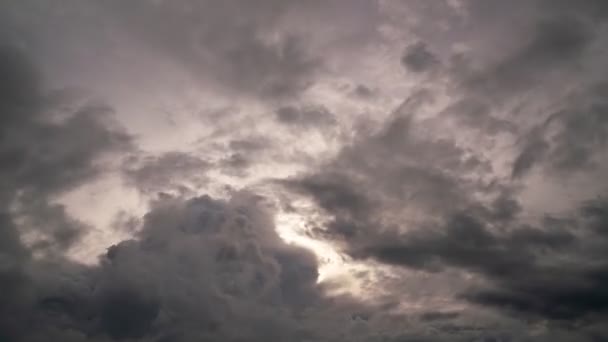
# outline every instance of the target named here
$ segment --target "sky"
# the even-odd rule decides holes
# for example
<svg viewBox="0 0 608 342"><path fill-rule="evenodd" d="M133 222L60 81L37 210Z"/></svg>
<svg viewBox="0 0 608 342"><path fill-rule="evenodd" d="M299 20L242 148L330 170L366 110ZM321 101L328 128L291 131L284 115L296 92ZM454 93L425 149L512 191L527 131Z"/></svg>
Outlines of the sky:
<svg viewBox="0 0 608 342"><path fill-rule="evenodd" d="M53 0L0 1L0 342L64 341L69 342L262 342L431 342L608 341L608 272L608 2L602 0Z"/></svg>

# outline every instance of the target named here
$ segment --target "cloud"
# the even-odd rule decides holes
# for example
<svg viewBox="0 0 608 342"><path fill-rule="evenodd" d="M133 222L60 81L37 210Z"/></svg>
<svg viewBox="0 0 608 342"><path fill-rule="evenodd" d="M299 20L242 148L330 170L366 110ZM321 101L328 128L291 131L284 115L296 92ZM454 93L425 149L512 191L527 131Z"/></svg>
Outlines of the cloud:
<svg viewBox="0 0 608 342"><path fill-rule="evenodd" d="M471 203L470 192L476 191L492 193L492 189L486 190L487 185L466 179L462 174L469 173L482 175L486 173L484 162L468 156L466 151L449 140L437 137L428 137L417 134L417 121L410 116L409 105L402 105L393 114L392 118L377 132L369 136L364 136L354 144L343 149L339 155L321 168L318 172L305 175L284 182L289 188L313 198L320 207L334 218L330 232L340 232L364 240L382 230L382 226L395 224L410 210L422 216L454 211ZM415 110L419 106L413 103L411 110ZM402 203L407 203L409 207L404 207Z"/></svg>
<svg viewBox="0 0 608 342"><path fill-rule="evenodd" d="M222 159L219 164L226 174L230 174L238 176L244 176L248 173L247 169L251 166L252 160L247 156L241 153L237 152Z"/></svg>
<svg viewBox="0 0 608 342"><path fill-rule="evenodd" d="M369 99L374 98L377 94L377 92L373 89L362 84L358 84L352 91L352 94L357 97L360 98L365 99Z"/></svg>
<svg viewBox="0 0 608 342"><path fill-rule="evenodd" d="M453 120L461 126L468 127L472 129L491 136L495 136L502 133L517 134L517 125L513 122L503 118L495 117L492 113L492 109L491 105L480 99L472 98L466 98L461 101L457 102L445 109L443 114L445 118Z"/></svg>
<svg viewBox="0 0 608 342"><path fill-rule="evenodd" d="M537 164L542 166L546 172L553 174L579 172L587 172L594 169L603 162L602 151L607 141L608 127L605 110L606 106L605 99L606 88L605 83L593 84L578 91L571 95L558 110L550 114L546 121L531 129L529 134L523 140L523 146L513 165L513 176L520 176Z"/></svg>
<svg viewBox="0 0 608 342"><path fill-rule="evenodd" d="M171 326L175 324L175 333L192 334L230 335L239 332L226 325L233 320L228 317L235 315L247 315L252 318L256 315L255 306L270 302L280 306L302 294L298 291L310 291L316 280L316 260L310 253L291 251L290 247L284 246L274 231L270 218L251 205L250 199L244 194L228 203L219 202L205 197L184 201L177 199L169 199L157 204L155 209L146 215L139 241L123 242L108 251L108 272L119 272L115 275L130 281L133 266L146 269L142 275L148 280L140 284L146 288L158 287L156 295L162 304L161 311L168 315L160 320L159 324L168 324L165 332L172 332ZM298 271L294 274L282 266L287 262L286 266ZM311 268L312 273L301 272ZM232 319L245 319L237 316Z"/></svg>
<svg viewBox="0 0 608 342"><path fill-rule="evenodd" d="M5 47L0 50L0 73L7 76L0 81L0 106L3 111L0 148L0 173L4 184L0 190L3 206L2 210L24 221L21 229L35 233L38 246L43 250L66 250L85 230L83 224L70 217L63 206L52 203L52 197L79 186L103 172L103 167L98 163L100 159L130 148L132 139L111 119L112 110L105 106L89 104L76 108L73 112L61 112L58 104L62 102L43 86L39 72L17 48Z"/></svg>
<svg viewBox="0 0 608 342"><path fill-rule="evenodd" d="M513 163L512 170L512 177L520 177L529 171L543 156L548 148L547 143L539 136L537 132L532 131L524 146Z"/></svg>
<svg viewBox="0 0 608 342"><path fill-rule="evenodd" d="M335 125L335 120L332 114L325 107L309 105L301 107L288 106L280 107L276 112L276 117L279 122L286 125L292 125L304 128L317 126L319 127Z"/></svg>
<svg viewBox="0 0 608 342"><path fill-rule="evenodd" d="M484 172L459 163L464 152L449 145L445 146L432 140L417 140L408 133L414 124L410 122L405 130L403 121L397 120L376 135L364 139L358 144L345 149L336 159L315 173L287 181L288 189L310 197L330 217L329 222L311 233L341 246L351 257L433 274L456 271L475 275L481 282L460 293L457 298L471 304L494 308L517 317L523 315L532 320L551 320L566 324L588 320L594 322L605 315L605 267L604 260L607 240L603 237L605 221L603 202L592 202L571 216L557 219L547 216L537 225L527 223L521 206L508 184L493 187L459 178L459 172ZM436 158L431 163L426 163L424 155L412 151L425 151ZM413 215L401 216L404 212L420 214L419 219L412 219ZM445 149L452 152L442 157L441 152ZM492 201L479 200L488 196ZM382 164L382 170L373 166Z"/></svg>
<svg viewBox="0 0 608 342"><path fill-rule="evenodd" d="M211 341L603 341L608 335L603 323L608 315L608 244L606 186L608 121L605 24L608 8L602 0L482 0L375 2L361 1L161 1L153 0L38 3L24 0L18 4L0 4L0 40L8 42L0 51L0 341L186 342ZM87 187L112 171L149 203L143 216L125 210L111 188L89 193ZM56 85L76 82L108 101L94 101ZM170 126L155 113L167 104L180 109ZM71 253L90 249L97 262L79 263ZM109 236L110 245L97 238L91 247L83 237L91 232ZM115 219L108 224L126 228L119 232L98 224L98 215ZM178 132L170 143L164 139L167 128ZM313 246L319 256L297 244Z"/></svg>
<svg viewBox="0 0 608 342"><path fill-rule="evenodd" d="M237 139L233 140L229 142L229 147L233 150L243 152L253 152L263 150L270 146L270 142L266 139L262 137L249 137L251 138Z"/></svg>
<svg viewBox="0 0 608 342"><path fill-rule="evenodd" d="M426 321L447 320L456 318L460 315L459 314L458 312L447 312L435 311L431 311L423 314L420 318L421 320Z"/></svg>
<svg viewBox="0 0 608 342"><path fill-rule="evenodd" d="M307 310L321 310L327 304L317 283L317 258L309 251L285 244L275 232L272 221L261 199L252 194L238 193L227 201L216 200L206 196L188 199L166 196L155 201L135 239L123 241L109 248L97 266L83 267L58 259L52 262L31 259L16 239L7 239L14 230L3 229L3 251L15 259L11 273L6 262L2 264L3 309L0 319L4 339L33 342L44 335L65 340L115 341L131 339L145 341L171 340L188 341L201 338L216 340L257 340L331 336L331 331L307 331L308 320L314 321L315 317L305 318Z"/></svg>
<svg viewBox="0 0 608 342"><path fill-rule="evenodd" d="M314 75L321 66L321 58L309 51L303 38L294 33L282 32L279 28L281 17L292 8L304 7L293 1L287 2L270 0L259 3L254 6L245 2L231 1L220 4L213 1L196 1L184 0L177 3L135 1L127 4L117 1L103 3L112 13L112 17L119 19L119 23L136 37L179 63L196 78L209 85L222 85L229 89L250 94L273 97L291 96L308 88L314 81Z"/></svg>
<svg viewBox="0 0 608 342"><path fill-rule="evenodd" d="M488 310L517 320L550 324L537 339L569 335L563 331L576 326L576 338L590 340L603 334L591 328L606 317L605 292L605 239L603 233L603 201L582 202L572 201L570 210L559 214L532 211L522 190L536 185L526 177L533 169L542 177L553 177L551 182L569 181L578 174L592 175L607 164L601 151L605 145L603 90L603 75L593 78L584 73L597 66L589 57L598 42L599 25L596 16L588 12L589 1L580 7L573 4L570 11L541 2L529 4L521 2L517 10L531 9L521 30L529 34L491 52L477 50L464 52L471 63L471 69L458 68L458 58L451 60L452 65L429 76L439 84L429 86L427 100L413 97L403 102L374 133L360 135L333 158L318 168L284 181L287 190L312 199L327 220L312 220L310 234L334 244L355 260L371 261L409 272L420 272L430 277L457 273L468 279L452 298L466 307ZM434 68L440 58L427 51L425 43L416 43L407 50L401 61L407 69L420 72ZM462 4L472 25L482 23L479 14L498 11L501 7L492 3L469 1ZM488 157L488 152L501 154L501 146L515 146L514 158ZM431 99L447 89L452 96L436 110ZM460 321L445 330L453 332L467 325ZM442 321L443 316L430 314L426 322ZM603 179L595 178L593 182L603 189ZM447 320L461 320L461 315L448 316ZM511 337L522 332L513 326ZM569 88L557 81L576 83ZM444 89L440 82L450 82ZM492 145L482 146L488 140Z"/></svg>
<svg viewBox="0 0 608 342"><path fill-rule="evenodd" d="M541 82L547 79L546 71L557 70L564 68L576 68L578 60L582 55L592 39L591 34L585 24L577 19L568 17L562 18L558 17L539 23L530 41L522 46L515 53L496 65L487 72L473 78L469 81L472 87L482 89L487 92L510 92L525 89L532 83Z"/></svg>
<svg viewBox="0 0 608 342"><path fill-rule="evenodd" d="M423 72L431 69L436 66L439 62L436 56L430 51L424 42L418 42L418 43L408 46L401 60L403 66L410 71L417 73Z"/></svg>
<svg viewBox="0 0 608 342"><path fill-rule="evenodd" d="M174 152L168 152L157 156L133 156L125 161L124 170L124 175L127 182L146 194L152 194L163 191L178 190L183 190L188 189L191 182L197 187L206 180L205 172L210 168L210 163L188 153Z"/></svg>

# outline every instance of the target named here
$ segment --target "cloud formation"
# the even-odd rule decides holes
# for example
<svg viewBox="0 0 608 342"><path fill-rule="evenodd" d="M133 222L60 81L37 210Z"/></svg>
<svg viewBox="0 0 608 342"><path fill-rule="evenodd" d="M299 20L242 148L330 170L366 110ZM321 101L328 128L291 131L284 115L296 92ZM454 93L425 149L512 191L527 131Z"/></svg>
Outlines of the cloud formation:
<svg viewBox="0 0 608 342"><path fill-rule="evenodd" d="M131 137L114 124L111 115L111 109L104 105L85 104L67 112L61 106L62 99L56 94L44 88L38 71L18 49L4 46L0 51L0 72L3 76L0 87L0 106L2 113L0 156L3 185L0 189L2 209L6 216L8 210L24 222L24 230L31 229L37 241L33 248L66 250L84 230L83 224L70 217L63 206L52 201L55 196L80 185L103 172L103 166L97 162L102 158L120 150L129 149L131 145ZM41 231L38 227L45 226Z"/></svg>
<svg viewBox="0 0 608 342"><path fill-rule="evenodd" d="M139 1L127 3L116 1L102 3L118 21L117 25L124 25L129 32L150 45L152 49L157 49L184 64L194 77L201 78L203 82L214 81L231 89L257 95L276 97L290 96L307 88L313 80L313 75L321 65L320 57L308 53L300 36L288 32L276 34L273 30L284 13L295 7L307 5L290 2L268 0L253 5L237 1L230 1L220 4L214 1L197 1L185 0L178 3Z"/></svg>
<svg viewBox="0 0 608 342"><path fill-rule="evenodd" d="M608 161L607 6L602 0L312 1L89 1L62 0L51 4L27 0L0 6L0 341L188 342L193 341L487 341L605 341L608 333L602 322L608 320Z"/></svg>

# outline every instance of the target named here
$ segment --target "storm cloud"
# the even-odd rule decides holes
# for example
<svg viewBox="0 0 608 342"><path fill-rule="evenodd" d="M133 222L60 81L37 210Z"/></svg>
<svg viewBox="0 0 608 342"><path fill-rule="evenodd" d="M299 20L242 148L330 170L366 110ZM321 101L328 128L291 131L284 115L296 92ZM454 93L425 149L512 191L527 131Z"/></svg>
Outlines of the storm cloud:
<svg viewBox="0 0 608 342"><path fill-rule="evenodd" d="M599 0L292 1L186 0L85 1L63 0L51 3L27 0L0 5L0 340L14 342L56 341L143 342L242 341L607 341L608 297L608 96L606 2Z"/></svg>

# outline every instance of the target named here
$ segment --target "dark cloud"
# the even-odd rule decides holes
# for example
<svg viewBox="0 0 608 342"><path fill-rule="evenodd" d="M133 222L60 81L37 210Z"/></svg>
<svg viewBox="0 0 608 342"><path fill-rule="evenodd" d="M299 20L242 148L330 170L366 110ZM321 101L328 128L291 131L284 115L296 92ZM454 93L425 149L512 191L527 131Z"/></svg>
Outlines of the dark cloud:
<svg viewBox="0 0 608 342"><path fill-rule="evenodd" d="M223 172L229 175L240 176L245 176L249 173L247 169L253 164L253 160L246 155L242 153L237 152L233 153L219 161L219 165L223 170Z"/></svg>
<svg viewBox="0 0 608 342"><path fill-rule="evenodd" d="M495 66L468 81L472 87L479 89L494 96L498 93L524 91L536 83L550 81L554 76L547 73L553 71L559 72L563 70L567 71L576 70L579 66L579 60L592 40L591 34L585 23L575 18L563 17L557 17L538 24L531 40L517 51Z"/></svg>
<svg viewBox="0 0 608 342"><path fill-rule="evenodd" d="M605 273L605 249L608 242L603 236L606 214L601 201L586 204L578 214L569 218L556 220L548 217L538 226L521 223L522 206L505 188L486 192L498 194L494 201L484 203L474 199L472 195L486 190L482 187L466 186L462 179L454 178L447 184L436 178L428 184L423 180L433 174L433 168L412 155L408 160L427 167L424 176L403 172L408 169L397 162L398 154L391 154L392 160L383 164L383 169L399 168L407 177L382 176L380 169L365 174L367 165L373 165L372 158L390 150L397 140L386 138L385 133L396 128L392 127L354 147L358 154L346 149L335 162L340 168L330 168L292 183L296 190L310 195L321 208L330 214L333 220L317 233L321 237L341 244L352 257L363 259L370 258L385 264L433 273L454 269L476 274L488 285L467 290L460 298L470 303L499 309L511 314L522 315L532 320L545 319L558 321L562 324L590 324L606 314ZM407 223L392 222L389 218L405 208L392 208L393 201L420 209L427 200L435 215L418 222ZM409 197L407 202L383 188L386 181L394 188L406 189L407 182L412 182L421 188L429 197ZM433 151L433 155L438 156L435 143L423 140L417 142L417 149ZM360 153L380 136L382 142L373 153ZM408 148L405 139L397 145L403 154ZM456 202L461 205L449 205L444 201L451 196L459 196L447 202ZM315 183L327 177L336 183ZM436 159L432 165L442 165L442 159ZM356 158L346 158L351 152ZM450 195L449 189L459 189ZM347 180L358 179L357 183Z"/></svg>
<svg viewBox="0 0 608 342"><path fill-rule="evenodd" d="M538 132L532 131L524 146L519 153L513 163L512 170L512 177L516 178L520 177L529 171L543 156L548 148L547 144L542 137L538 135Z"/></svg>
<svg viewBox="0 0 608 342"><path fill-rule="evenodd" d="M466 6L476 20L471 20L471 25L475 25L477 20L484 16L496 21L498 25L512 25L513 22L501 23L500 15L504 17L520 15L512 20L519 22L519 27L513 28L520 35L514 40L502 31L495 33L504 37L504 48L497 49L491 53L494 57L486 60L477 56L472 57L477 67L470 71L464 73L463 83L467 87L497 101L504 101L514 95L528 94L533 91L542 92L542 87L554 90L562 83L578 79L585 68L587 57L598 38L597 34L601 28L601 21L597 21L603 11L593 0L578 3L567 1L550 2L542 1L519 2L513 6L513 10L508 10L496 1L467 1ZM488 30L495 30L488 24Z"/></svg>
<svg viewBox="0 0 608 342"><path fill-rule="evenodd" d="M108 290L100 297L100 322L101 330L106 331L111 337L119 339L143 337L148 331L152 323L157 317L159 313L159 304L155 298L146 298L136 290L125 288L121 288L117 290Z"/></svg>
<svg viewBox="0 0 608 342"><path fill-rule="evenodd" d="M153 203L134 239L123 241L109 248L98 265L88 267L69 262L59 252L48 259L36 259L31 254L37 250L23 246L11 214L3 214L1 235L2 259L0 273L2 288L0 319L2 338L12 341L36 341L44 338L65 341L98 341L131 340L147 341L192 340L254 340L341 339L339 331L350 334L348 318L353 313L326 298L316 281L318 276L317 258L310 252L284 243L276 233L270 214L264 210L262 199L251 194L237 193L228 202L205 197L187 199L165 195ZM13 199L18 189L25 188L28 198L37 198L18 213L27 217L36 233L48 230L58 235L53 241L63 250L69 245L72 237L59 229L80 225L66 214L64 208L46 202L50 195L72 188L100 172L93 161L105 153L128 146L129 136L105 126L96 126L91 112L85 110L73 114L59 123L40 121L35 117L12 121L11 136L24 139L7 140L10 148L33 149L29 144L50 146L51 158L33 153L18 161L24 165L33 164L31 174L40 172L40 177L19 173L28 168L4 166L3 172L14 184L2 195ZM171 153L153 157L141 157L127 161L125 172L128 179L142 189L149 189L155 182L167 183L205 168L206 163L188 154ZM328 209L347 208L358 202L361 210L370 204L360 200L343 185L344 196L334 197L329 190L323 202ZM334 327L312 328L322 323L326 305L333 308ZM28 132L33 126L44 131L39 140L29 140L15 132ZM325 185L311 181L297 185L304 191L324 191ZM89 141L79 140L85 133L93 138ZM106 111L94 111L95 115L107 116ZM356 312L362 311L361 304L356 304ZM398 139L381 137L389 142Z"/></svg>
<svg viewBox="0 0 608 342"><path fill-rule="evenodd" d="M549 120L557 121L559 131L552 139L552 147L549 153L550 162L553 168L567 171L586 168L593 165L601 155L607 141L608 131L608 104L605 100L608 90L606 84L593 85L590 90L585 90L583 98L580 102L572 98L573 106L567 106L561 111L553 115Z"/></svg>
<svg viewBox="0 0 608 342"><path fill-rule="evenodd" d="M513 165L513 176L520 176L536 165L541 165L548 173L569 173L579 171L588 171L597 167L602 160L608 134L608 106L605 100L607 92L605 83L592 85L576 92L569 97L564 102L559 110L549 115L548 119L530 130L529 134L523 138L523 146Z"/></svg>
<svg viewBox="0 0 608 342"><path fill-rule="evenodd" d="M509 270L504 269L492 275L489 271L498 269L492 268L482 272L492 280L489 288L471 290L464 294L464 298L475 303L499 308L511 313L537 318L558 320L567 324L574 324L589 320L600 319L605 315L608 308L606 298L606 267L604 251L608 242L595 228L606 224L603 214L605 203L599 201L593 201L583 206L576 216L562 221L551 219L545 220L541 229L525 227L515 230L508 236L500 238L501 250L511 255L528 256L529 260L522 265ZM473 262L478 265L486 263L481 258Z"/></svg>
<svg viewBox="0 0 608 342"><path fill-rule="evenodd" d="M213 340L264 340L271 338L290 340L304 336L319 338L332 331L305 331L307 318L300 316L307 310L321 310L321 289L315 284L318 276L316 257L307 250L285 244L275 232L271 218L258 198L251 194L239 193L226 202L204 197L188 199L165 197L156 201L151 211L145 215L143 225L136 238L111 246L101 258L101 264L90 268L80 267L63 260L48 264L30 259L16 239L7 239L14 230L3 228L3 250L15 258L14 271L2 264L3 294L0 320L3 336L12 341L35 341L44 335L63 340L72 338L93 341L135 340L140 341L178 340L189 341L201 338Z"/></svg>
<svg viewBox="0 0 608 342"><path fill-rule="evenodd" d="M608 6L602 0L493 0L381 2L378 6L349 1L144 1L63 1L54 5L25 0L17 4L0 4L0 41L13 43L0 51L0 341L190 342L199 341L605 341L608 333L602 322L608 318L608 209L602 172L608 167L605 150L608 135L605 22ZM113 120L113 107L48 86L74 77L95 88L106 88L127 109L148 108L147 89L132 97L128 88L142 79L161 83L183 76L183 71L197 81L192 92L197 106L225 106L214 98L198 99L210 89L242 112L220 117L228 112L205 108L213 133L196 144L210 154L170 151L156 154L139 150L131 136ZM133 235L107 248L95 265L83 265L65 257L92 227L70 214L70 206L58 203L62 195L94 180L112 166L150 202L143 218L125 211L115 216L113 226ZM345 262L366 268L352 276L361 283L362 298L330 293L340 279L319 283L320 256L281 239L274 224L275 199L233 189L224 199L200 195L206 187L215 188L227 174L240 181L249 177L266 196L276 196L289 212L307 220L307 237L332 244ZM296 157L277 152L282 147L263 131L271 126L284 141L305 131L344 145L327 159L298 164L304 171L289 178L261 182L252 168ZM407 98L392 112L362 119L349 116L393 105L399 95ZM138 131L156 128L135 110L123 118ZM402 68L425 77L399 85L390 74ZM150 63L153 73L129 83L134 68ZM568 187L574 198L558 198L545 188ZM314 206L298 207L305 196ZM330 100L332 110L315 103ZM120 80L106 69L125 73ZM271 116L252 117L260 109ZM589 189L574 187L582 179ZM342 104L338 96L351 97Z"/></svg>
<svg viewBox="0 0 608 342"><path fill-rule="evenodd" d="M383 226L394 224L385 221L385 215L395 220L405 210L434 215L445 212L449 212L468 206L471 201L469 193L475 191L491 193L486 184L469 181L463 177L463 173L476 173L482 175L486 173L484 162L468 156L466 150L460 148L452 141L437 137L427 137L416 134L416 125L409 113L416 110L418 105L411 99L402 104L382 129L370 136L364 137L351 146L344 148L338 156L317 173L284 182L291 189L303 194L311 196L320 207L334 218L328 233L356 237L355 241L364 240L382 230Z"/></svg>
<svg viewBox="0 0 608 342"><path fill-rule="evenodd" d="M99 159L130 148L130 137L113 122L111 109L105 106L88 104L66 113L61 111L60 101L54 98L54 93L45 89L38 71L18 49L5 47L0 50L0 73L4 75L0 81L0 107L2 111L0 134L0 175L3 179L3 184L0 188L0 195L3 205L2 211L7 211L12 206L12 214L23 221L22 230L36 232L37 246L43 249L63 251L70 246L84 230L83 224L68 216L63 206L51 203L52 197L80 185L101 173L103 169Z"/></svg>
<svg viewBox="0 0 608 342"><path fill-rule="evenodd" d="M608 7L605 2L598 0L584 0L580 1L560 0L557 1L541 0L540 3L545 9L559 13L568 12L574 13L581 15L594 21L603 19L608 13Z"/></svg>
<svg viewBox="0 0 608 342"><path fill-rule="evenodd" d="M369 87L362 84L358 84L353 90L352 93L357 97L364 99L369 99L374 97L377 95L377 91Z"/></svg>
<svg viewBox="0 0 608 342"><path fill-rule="evenodd" d="M487 287L468 291L461 298L472 303L496 308L536 319L565 320L577 321L605 314L605 263L592 261L597 257L605 260L604 248L608 242L603 237L594 241L587 234L598 234L606 220L601 202L586 205L580 214L562 222L548 218L537 227L520 222L521 205L503 188L498 188L496 200L486 203L475 200L472 194L486 190L482 187L467 185L460 178L452 178L449 184L435 178L427 184L424 179L434 173L431 165L438 167L446 160L437 159L430 165L423 164L425 160L409 155L408 161L427 168L424 176L405 172L412 167L399 164L397 154L391 154L392 160L383 164L383 169L397 168L408 177L384 176L379 169L367 174L366 167L375 163L369 161L391 150L393 144L404 154L408 149L406 140L385 139L388 131L396 134L395 127L389 127L378 135L363 142L353 150L347 149L333 162L340 166L333 169L333 164L325 171L287 184L295 190L310 195L321 208L334 218L318 235L340 243L353 258L371 258L382 263L433 273L443 272L449 268L474 273L489 283ZM393 208L392 203L405 203L420 210L426 201L436 216L413 224L403 223L407 229L389 218L405 208ZM411 181L430 197L417 196L409 197L407 202L396 196L407 194L402 192L391 192L384 188L385 182L395 189L405 190ZM416 142L417 150L430 150L436 158L440 155L434 142L420 140ZM373 153L360 153L370 147L375 138L382 142ZM450 196L459 196L447 202L456 202L461 205L448 205L444 200ZM449 189L459 189L450 195ZM459 164L447 163L453 168Z"/></svg>
<svg viewBox="0 0 608 342"><path fill-rule="evenodd" d="M453 319L459 317L460 314L457 312L445 311L447 312L439 311L431 311L425 313L420 316L420 319L424 321L429 321L446 320Z"/></svg>
<svg viewBox="0 0 608 342"><path fill-rule="evenodd" d="M239 139L232 140L228 143L230 149L240 152L253 152L263 150L270 147L271 143L266 139L262 137L249 137L251 138Z"/></svg>
<svg viewBox="0 0 608 342"><path fill-rule="evenodd" d="M308 105L299 107L289 106L280 107L276 112L276 117L279 122L286 125L292 125L303 128L331 126L335 124L335 117L323 106Z"/></svg>
<svg viewBox="0 0 608 342"><path fill-rule="evenodd" d="M501 133L507 133L514 134L518 131L516 124L506 119L495 117L492 113L492 109L491 105L481 100L472 99L465 99L450 106L444 111L443 115L455 121L459 124L465 127L469 127L475 130L491 136L494 136Z"/></svg>
<svg viewBox="0 0 608 342"><path fill-rule="evenodd" d="M40 77L37 71L24 57L18 50L3 45L0 54L0 73L2 77L0 92L2 96L1 108L3 113L3 120L5 124L14 121L21 120L34 113L28 113L24 111L37 105L32 100L40 101L42 98L42 89L40 89Z"/></svg>
<svg viewBox="0 0 608 342"><path fill-rule="evenodd" d="M582 215L587 221L587 222L592 229L599 234L604 235L608 234L608 227L605 222L608 222L608 199L604 198L600 198L598 199L594 199L587 202L581 207Z"/></svg>
<svg viewBox="0 0 608 342"><path fill-rule="evenodd" d="M22 225L22 231L31 231L38 232L42 231L46 238L36 242L32 247L35 250L53 250L64 251L78 241L82 234L86 233L90 227L84 223L70 216L66 211L65 206L57 204L48 204L46 200L34 199L30 199L30 202L24 210L18 212L15 216L23 221Z"/></svg>
<svg viewBox="0 0 608 342"><path fill-rule="evenodd" d="M431 69L440 63L437 58L428 48L424 42L419 42L412 45L407 48L401 60L403 66L410 71L418 73L426 71Z"/></svg>
<svg viewBox="0 0 608 342"><path fill-rule="evenodd" d="M0 188L1 208L0 207L2 241L0 275L2 282L0 321L2 339L10 341L35 340L41 338L47 331L50 336L55 336L55 331L64 330L69 333L56 338L70 340L79 340L78 334L72 335L69 325L63 329L64 317L58 310L67 309L75 312L79 309L73 306L70 298L63 299L49 298L39 301L40 287L55 286L54 282L70 269L80 267L68 265L56 269L57 274L50 276L54 281L37 283L37 277L45 278L49 271L32 258L34 253L41 253L51 260L62 257L85 230L86 225L69 216L64 206L52 202L55 196L72 189L100 174L104 170L98 160L118 152L131 149L130 137L112 121L110 108L103 106L87 104L72 111L65 112L52 92L45 88L39 73L20 50L10 47L0 49L0 69L3 76L0 80L0 105L2 112L2 123L0 131L0 174L3 180ZM31 234L35 239L27 248L21 240L21 234ZM40 321L39 316L52 315L47 322ZM66 280L65 288L72 285L70 280ZM36 272L37 268L44 269L41 273Z"/></svg>
<svg viewBox="0 0 608 342"><path fill-rule="evenodd" d="M312 194L320 206L333 213L342 214L346 216L353 216L358 215L367 216L373 207L373 202L369 200L363 192L353 183L346 178L342 178L337 174L324 175L324 179L320 177L307 179L293 183L287 183L295 189L305 193Z"/></svg>
<svg viewBox="0 0 608 342"><path fill-rule="evenodd" d="M568 181L573 174L589 175L605 166L605 112L602 75L586 78L587 68L598 67L590 62L591 50L597 48L601 13L591 14L589 8L601 9L591 2L552 6L542 2L518 2L513 13L530 9L517 30L528 33L494 52L476 51L463 59L470 58L460 70L439 71L431 77L447 77L454 82L448 105L439 112L441 119L424 121L417 118L428 101L419 96L406 100L375 133L358 135L354 143L343 148L337 156L314 171L284 182L289 190L309 197L327 217L326 223L313 222L312 236L333 242L354 259L367 260L433 276L454 272L471 277L453 298L461 303L511 317L528 327L545 321L546 330L533 338L513 327L501 337L497 329L486 335L480 333L479 340L531 340L560 339L601 340L606 334L593 328L606 318L606 249L604 204L601 200L575 204L583 207L557 217L548 212L532 215L521 196L521 190L530 184L525 177L532 169L556 182ZM459 138L471 139L479 131L493 143L515 141L516 153L506 178L495 171L500 164L484 159L484 152L468 150ZM410 47L401 60L410 71L422 72L434 68L440 61L422 42ZM422 322L455 321L440 327L454 335L466 329L462 314L437 309L419 317ZM496 2L463 2L471 23L483 26L480 13L495 14L506 9ZM463 134L434 136L425 124L462 130ZM606 185L604 179L593 179L600 190ZM567 90L564 82L574 82Z"/></svg>
<svg viewBox="0 0 608 342"><path fill-rule="evenodd" d="M403 236L403 241L399 242L395 239L386 241L386 245L375 245L362 251L362 255L368 255L388 263L436 271L445 265L465 269L492 277L517 277L529 271L536 261L535 252L540 251L541 253L567 247L575 242L575 237L569 232L556 229L552 230L545 230L537 228L521 227L507 234L500 234L492 233L485 223L466 214L459 214L451 218L439 229L426 229Z"/></svg>

